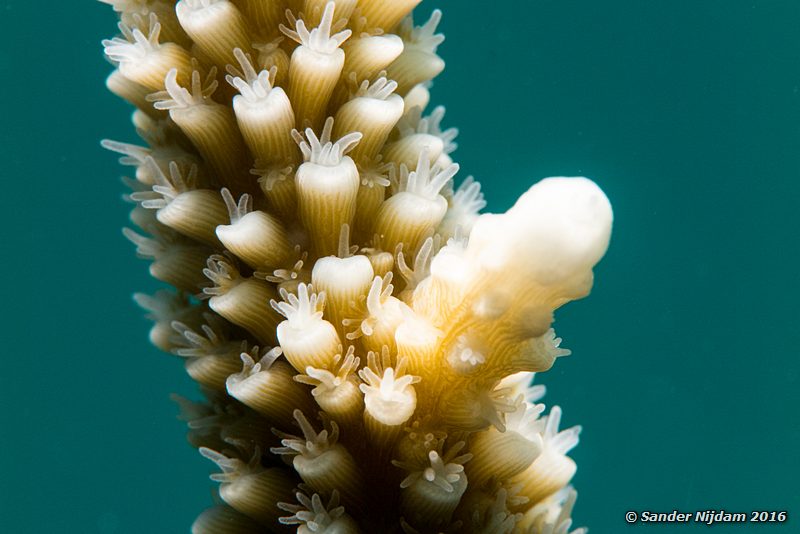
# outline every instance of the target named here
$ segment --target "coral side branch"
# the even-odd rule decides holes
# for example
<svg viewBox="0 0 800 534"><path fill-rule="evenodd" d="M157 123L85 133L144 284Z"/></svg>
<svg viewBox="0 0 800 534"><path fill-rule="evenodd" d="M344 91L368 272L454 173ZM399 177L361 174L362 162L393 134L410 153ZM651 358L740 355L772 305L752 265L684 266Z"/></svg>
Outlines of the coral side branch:
<svg viewBox="0 0 800 534"><path fill-rule="evenodd" d="M420 0L101 0L118 14L117 34L101 43L114 69L106 81L110 90L134 106L133 123L142 143L101 142L132 170L125 180L131 225L122 231L154 278L173 288L133 296L151 322L151 343L177 359L200 386L204 400L191 401L175 395L190 444L215 465L218 499L191 525L194 533L283 531L293 527L299 532L438 532L584 534L571 520L577 494L570 484L577 467L569 456L582 431L556 406L545 405L539 375L570 354L551 326L556 309L591 292L594 268L608 248L613 220L610 202L596 183L584 177L550 177L533 184L506 213L481 213L488 206L478 180L458 175L456 128L446 122L444 105L431 105L431 81L442 71L440 9L415 24L413 10Z"/></svg>

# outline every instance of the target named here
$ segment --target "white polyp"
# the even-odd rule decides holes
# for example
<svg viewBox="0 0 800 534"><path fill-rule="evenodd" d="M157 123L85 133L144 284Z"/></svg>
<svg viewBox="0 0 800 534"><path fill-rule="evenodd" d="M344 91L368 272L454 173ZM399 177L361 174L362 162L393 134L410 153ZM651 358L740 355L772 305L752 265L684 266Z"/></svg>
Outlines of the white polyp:
<svg viewBox="0 0 800 534"><path fill-rule="evenodd" d="M172 352L180 356L188 358L197 358L210 355L238 353L246 349L246 342L229 342L222 331L223 325L218 316L211 314L205 314L206 324L201 325L200 329L201 333L196 331L181 321L173 320L170 325L178 335L179 345Z"/></svg>
<svg viewBox="0 0 800 534"><path fill-rule="evenodd" d="M107 57L118 66L118 71L123 77L144 87L149 92L162 89L165 74L171 68L177 68L181 77L181 81L185 82L191 69L192 56L180 45L168 40L159 44L159 38L163 28L155 12L150 12L148 16L139 14L123 17L119 25L122 36L103 41ZM164 33L174 33L175 27ZM137 98L146 97L145 93ZM172 21L166 21L169 26Z"/></svg>
<svg viewBox="0 0 800 534"><path fill-rule="evenodd" d="M345 123L347 128L352 129L356 128L367 136L376 138L363 141L370 143L370 151L369 158L374 158L385 142L388 135L400 118L402 114L403 105L401 97L393 93L396 87L395 82L381 78L372 84L365 80L350 100L341 106L336 115L338 123Z"/></svg>
<svg viewBox="0 0 800 534"><path fill-rule="evenodd" d="M249 172L252 174L259 177L258 181L263 191L268 194L270 192L281 182L288 180L293 170L293 166L273 167L257 166Z"/></svg>
<svg viewBox="0 0 800 534"><path fill-rule="evenodd" d="M240 95L235 96L233 100L235 109L237 100L243 100L249 104L253 105L267 99L273 90L273 83L278 68L274 67L269 70L262 70L258 73L253 66L250 58L239 48L235 48L233 53L241 68L241 71L228 64L228 73L225 78L228 83L239 91Z"/></svg>
<svg viewBox="0 0 800 534"><path fill-rule="evenodd" d="M451 204L451 208L460 212L464 215L475 215L486 206L486 201L481 191L480 183L474 180L473 176L468 176L455 192Z"/></svg>
<svg viewBox="0 0 800 534"><path fill-rule="evenodd" d="M454 160L447 154L443 152L433 163L435 165L441 168L445 168L454 163ZM451 198L453 194L453 184L451 183L445 190L442 194L448 198Z"/></svg>
<svg viewBox="0 0 800 534"><path fill-rule="evenodd" d="M404 516L414 524L423 527L438 527L448 523L468 485L467 477L464 472L464 463L472 458L471 454L457 455L465 445L463 441L454 445L448 453L443 455L437 450L428 451L426 464L416 466L395 462L400 467L411 472L401 483L401 508ZM435 532L439 532L440 528L436 528Z"/></svg>
<svg viewBox="0 0 800 534"><path fill-rule="evenodd" d="M462 334L456 338L455 342L448 352L446 358L448 364L457 374L468 375L477 372L486 361L485 355L488 350L481 345L479 340L475 340L468 334Z"/></svg>
<svg viewBox="0 0 800 534"><path fill-rule="evenodd" d="M535 351L544 355L545 359L554 360L555 358L569 356L572 351L560 347L562 340L560 337L556 337L554 329L550 328L546 333L532 341L531 348Z"/></svg>
<svg viewBox="0 0 800 534"><path fill-rule="evenodd" d="M221 188L221 194L222 198L225 203L229 216L231 225L234 225L241 221L248 213L252 212L253 206L253 200L251 195L247 194L243 194L240 198L238 202L236 202L231 193L227 188Z"/></svg>
<svg viewBox="0 0 800 534"><path fill-rule="evenodd" d="M254 268L275 267L281 264L290 254L290 246L284 229L279 221L265 212L252 210L253 206L253 198L248 194L243 194L237 204L228 190L224 187L221 193L229 212L230 224L223 224L216 227L216 234L225 247Z"/></svg>
<svg viewBox="0 0 800 534"><path fill-rule="evenodd" d="M196 358L190 358L185 361L185 368L188 375L195 381L205 388L221 393L226 391L226 380L232 373L236 373L241 367L234 357L235 352L224 353L212 354Z"/></svg>
<svg viewBox="0 0 800 534"><path fill-rule="evenodd" d="M305 161L298 169L295 176L295 181L300 219L308 231L316 255L323 256L334 254L338 247L339 235L342 225L351 225L356 211L356 204L359 186L359 177L357 167L351 158L345 155L361 138L361 134L357 132L347 134L335 142L330 141L333 127L333 119L328 118L319 139L310 128L306 130L307 141L295 130L293 134L304 156Z"/></svg>
<svg viewBox="0 0 800 534"><path fill-rule="evenodd" d="M343 362L341 354L336 355L331 366L332 371L310 366L306 367L305 374L295 375L294 379L300 383L307 384L314 387L311 393L320 408L346 428L352 429L360 427L364 412L364 396L358 388L359 382L358 378L354 375L358 370L360 359L353 355L354 346L350 345ZM348 437L355 438L357 433Z"/></svg>
<svg viewBox="0 0 800 534"><path fill-rule="evenodd" d="M399 441L395 450L395 456L396 460L392 461L395 465L402 464L409 466L409 470L413 470L421 465L425 465L428 461L428 452L432 450L441 450L444 445L447 434L444 430L436 430L428 425L422 425L419 419L404 428L404 435Z"/></svg>
<svg viewBox="0 0 800 534"><path fill-rule="evenodd" d="M122 2L116 2L115 11L118 11L121 20L129 24L136 21L137 17L147 17L151 12L157 15L162 26L161 30L160 37L162 43L173 42L181 46L187 46L190 42L180 25L176 15L174 7L175 3L174 0L139 0L127 1L123 0Z"/></svg>
<svg viewBox="0 0 800 534"><path fill-rule="evenodd" d="M393 286L391 282L393 273L389 271L385 276L375 276L367 294L365 316L360 321L356 320L346 321L346 325L358 323L358 329L347 334L347 339L354 339L364 336L364 342L368 344L371 349L378 350L385 344L394 344L394 334L397 327L403 320L402 307L402 302L392 296Z"/></svg>
<svg viewBox="0 0 800 534"><path fill-rule="evenodd" d="M150 185L156 184L156 176L152 171L152 167L146 164L148 157L151 157L156 151L150 147L143 147L136 145L106 139L101 141L101 146L106 149L122 155L119 159L119 163L123 165L136 167L136 180L143 184Z"/></svg>
<svg viewBox="0 0 800 534"><path fill-rule="evenodd" d="M541 384L532 385L532 382L536 373L525 371L521 371L507 376L500 381L496 388L509 388L511 391L510 396L515 397L522 395L527 402L532 404L544 397L547 388Z"/></svg>
<svg viewBox="0 0 800 534"><path fill-rule="evenodd" d="M454 141L458 134L458 128L442 129L441 124L445 114L445 107L440 105L435 108L428 116L422 117L422 108L418 106L411 108L403 117L398 126L401 136L408 136L414 134L427 134L435 137L441 140L443 148L441 157L448 155L457 149L457 145Z"/></svg>
<svg viewBox="0 0 800 534"><path fill-rule="evenodd" d="M216 79L216 68L212 68L204 81L198 71L194 70L191 77L191 90L182 87L178 82L178 70L173 68L167 74L165 80L165 91L154 93L147 98L154 102L154 108L161 110L184 109L205 104L219 85Z"/></svg>
<svg viewBox="0 0 800 534"><path fill-rule="evenodd" d="M165 322L170 323L182 315L187 310L192 308L191 304L184 294L165 289L157 290L153 295L138 293L134 293L133 298L137 305L148 313L144 317L155 322Z"/></svg>
<svg viewBox="0 0 800 534"><path fill-rule="evenodd" d="M456 489L456 487L463 477L464 468L463 464L472 456L468 454L458 457L447 463L442 458L437 451L433 450L428 453L429 465L422 470L410 474L400 484L400 488L407 488L417 482L429 483L447 493L453 493ZM464 490L467 484L464 484Z"/></svg>
<svg viewBox="0 0 800 534"><path fill-rule="evenodd" d="M131 121L135 128L138 135L150 146L150 150L155 154L162 153L167 150L182 154L188 153L180 147L182 136L178 127L168 118L166 114L156 114L155 116L145 110L138 109L133 112L131 117ZM147 106L152 106L148 101Z"/></svg>
<svg viewBox="0 0 800 534"><path fill-rule="evenodd" d="M435 53L438 47L445 39L444 35L436 32L442 17L442 11L438 9L434 9L429 18L423 25L414 27L410 19L406 26L402 28L400 33L406 43L406 47L414 47L431 53Z"/></svg>
<svg viewBox="0 0 800 534"><path fill-rule="evenodd" d="M371 84L369 80L364 80L359 86L353 97L365 97L384 101L390 98L394 93L397 88L397 83L392 80L388 80L384 75L373 82Z"/></svg>
<svg viewBox="0 0 800 534"><path fill-rule="evenodd" d="M280 26L281 31L287 36L301 45L306 47L315 52L322 54L333 54L352 33L352 31L347 29L337 33L331 34L333 27L333 17L336 4L332 1L327 3L320 22L319 26L309 31L306 27L305 23L302 19L296 21L294 30L283 25Z"/></svg>
<svg viewBox="0 0 800 534"><path fill-rule="evenodd" d="M250 171L251 175L258 176L258 184L270 204L283 221L293 220L297 215L297 194L292 165L284 166L281 162L269 165L262 161L257 160L255 168Z"/></svg>
<svg viewBox="0 0 800 534"><path fill-rule="evenodd" d="M178 405L179 413L177 417L180 420L192 426L202 427L208 419L215 419L219 412L215 407L202 401L193 401L174 393L170 395L170 399Z"/></svg>
<svg viewBox="0 0 800 534"><path fill-rule="evenodd" d="M162 225L147 228L153 237L149 238L141 235L128 228L123 228L123 235L137 246L137 257L154 260L148 269L153 277L171 284L184 291L195 293L207 284L202 274L202 267L210 251L206 247L191 243L187 243L179 234Z"/></svg>
<svg viewBox="0 0 800 534"><path fill-rule="evenodd" d="M505 415L506 431L513 431L532 441L541 439L541 421L540 416L545 409L545 404L533 404L524 400L524 396L520 395L515 398L515 409Z"/></svg>
<svg viewBox="0 0 800 534"><path fill-rule="evenodd" d="M214 284L213 287L204 288L203 293L210 296L220 296L225 294L242 280L238 270L230 258L219 254L214 254L208 258L207 265L203 270L203 274Z"/></svg>
<svg viewBox="0 0 800 534"><path fill-rule="evenodd" d="M357 534L360 530L355 522L345 511L345 507L339 505L339 492L334 490L327 505L323 501L318 493L314 493L311 498L299 491L295 494L298 504L278 503L279 508L293 514L279 519L280 523L287 525L300 525L296 531L301 534L321 533L340 534Z"/></svg>
<svg viewBox="0 0 800 534"><path fill-rule="evenodd" d="M562 431L558 431L561 415L560 407L554 406L547 417L536 421L536 425L540 429L543 446L541 453L528 468L511 479L512 484L521 484L521 494L529 498L531 503L534 504L555 493L566 485L575 473L576 466L573 460L565 455L578 444L581 428L577 426Z"/></svg>
<svg viewBox="0 0 800 534"><path fill-rule="evenodd" d="M275 345L275 331L279 320L277 314L272 313L267 303L277 296L274 287L264 281L251 277L242 277L230 258L216 254L209 257L206 267L202 273L213 282L214 286L203 290L204 294L209 296L209 307L214 311L233 323L244 328L256 337L261 344Z"/></svg>
<svg viewBox="0 0 800 534"><path fill-rule="evenodd" d="M306 368L306 376L311 379L312 384L316 385L312 391L313 397L321 397L335 392L345 381L338 375L333 375L330 371L323 369L318 369L310 366ZM303 383L307 382L304 378Z"/></svg>
<svg viewBox="0 0 800 534"><path fill-rule="evenodd" d="M161 113L153 108L151 104L147 102L146 96L153 90L140 82L129 79L117 68L107 76L105 84L108 90L143 112L153 118L157 118Z"/></svg>
<svg viewBox="0 0 800 534"><path fill-rule="evenodd" d="M202 447L199 451L201 455L215 463L222 472L217 474L213 474L209 477L214 481L224 483L230 483L241 477L251 473L254 469L258 469L258 462L248 464L238 458L231 458L219 452Z"/></svg>
<svg viewBox="0 0 800 534"><path fill-rule="evenodd" d="M303 20L295 21L296 31L281 26L281 30L292 39L301 43L292 53L289 64L288 81L288 93L294 109L297 126L302 127L309 125L317 128L325 115L325 111L337 83L340 78L345 59L345 52L338 47L350 34L350 29L331 36L331 19L333 15L334 3L328 2L320 26L308 33Z"/></svg>
<svg viewBox="0 0 800 534"><path fill-rule="evenodd" d="M517 406L516 410L506 414L507 428L502 432L492 429L476 434L471 442L471 451L476 455L468 470L472 482L481 485L492 478L501 481L505 481L527 469L542 452L543 444L536 418L544 406L528 407L521 396L515 400Z"/></svg>
<svg viewBox="0 0 800 534"><path fill-rule="evenodd" d="M416 254L413 263L413 268L409 267L405 260L405 256L400 246L397 255L397 267L406 284L404 291L412 291L426 278L430 275L430 267L433 256L434 241L433 238L427 238L420 247Z"/></svg>
<svg viewBox="0 0 800 534"><path fill-rule="evenodd" d="M379 187L384 188L388 187L391 183L389 176L393 176L395 173L395 167L390 163L375 163L374 165L370 165L360 168L361 185L368 188L375 188Z"/></svg>
<svg viewBox="0 0 800 534"><path fill-rule="evenodd" d="M380 237L382 247L393 250L399 243L403 243L407 250L415 250L421 243L441 222L447 210L447 202L439 193L458 170L458 166L454 164L442 171L437 167L431 169L427 149L423 149L419 156L416 170L410 172L401 164L401 177L398 192L385 201L378 210L374 230Z"/></svg>
<svg viewBox="0 0 800 534"><path fill-rule="evenodd" d="M340 351L341 342L338 333L332 324L322 318L322 306L324 302L325 292L309 294L309 286L302 283L298 285L297 297L283 289L279 291L285 301L279 303L273 300L271 304L276 310L287 318L277 326L277 336L287 359L298 372L303 372L309 365L326 369L332 364L334 356Z"/></svg>
<svg viewBox="0 0 800 534"><path fill-rule="evenodd" d="M307 267L308 252L302 251L299 245L295 245L293 257L286 262L282 268L272 270L272 272L257 273L259 277L263 278L278 285L279 290L283 289L290 293L296 293L300 283L310 283L310 271Z"/></svg>
<svg viewBox="0 0 800 534"><path fill-rule="evenodd" d="M575 426L559 432L559 427L562 413L559 406L553 406L550 411L549 415L545 418L545 425L542 434L542 438L546 449L559 454L564 455L575 447L579 442L580 426Z"/></svg>
<svg viewBox="0 0 800 534"><path fill-rule="evenodd" d="M428 81L441 73L445 65L443 60L436 53L437 46L445 39L443 35L434 33L442 14L439 10L435 10L428 22L422 26L414 28L410 18L406 19L399 29L398 34L404 39L405 47L403 52L387 69L388 75L399 83L399 93L404 94L417 84Z"/></svg>
<svg viewBox="0 0 800 534"><path fill-rule="evenodd" d="M350 345L343 359L341 354L334 357L334 366L335 374L329 370L315 368L310 366L306 368L305 375L297 375L296 380L302 383L315 386L311 393L315 398L326 397L336 397L339 390L344 386L353 384L349 379L358 369L360 363L360 359L354 356L355 347Z"/></svg>
<svg viewBox="0 0 800 534"><path fill-rule="evenodd" d="M240 355L242 362L242 371L231 375L228 379L228 391L234 390L245 381L263 371L268 371L282 353L280 347L276 347L264 353L257 362L249 352L242 351Z"/></svg>
<svg viewBox="0 0 800 534"><path fill-rule="evenodd" d="M293 380L294 370L285 361L276 361L281 354L281 347L275 347L259 358L260 353L255 348L251 353L241 352L241 360L244 365L239 367L240 371L232 374L227 378L226 387L228 394L271 420L281 421L290 419L294 409L301 407L306 410L311 408L306 391Z"/></svg>
<svg viewBox="0 0 800 534"><path fill-rule="evenodd" d="M482 388L475 388L466 388L451 392L450 396L445 400L445 408L444 419L453 426L461 429L475 431L482 430L491 425L501 432L505 432L505 419L504 414L514 411L517 406L515 400L508 397L509 389L495 389L490 391Z"/></svg>
<svg viewBox="0 0 800 534"><path fill-rule="evenodd" d="M325 122L321 135L318 137L310 127L305 130L305 138L296 130L292 130L292 135L299 147L304 157L304 162L324 166L337 166L344 160L344 156L359 142L362 136L361 132L353 132L343 136L335 142L331 141L334 119L330 116Z"/></svg>
<svg viewBox="0 0 800 534"><path fill-rule="evenodd" d="M572 524L571 514L578 494L572 487L568 486L529 509L520 520L518 526L529 531L558 534L585 534L589 531L584 528L580 528L570 531Z"/></svg>
<svg viewBox="0 0 800 534"><path fill-rule="evenodd" d="M283 89L275 86L278 66L273 66L268 70L264 69L257 73L249 56L238 48L233 51L241 70L229 65L226 80L241 93L233 97L233 107L240 130L253 156L262 163L277 162L283 165L294 153L294 146L290 136L295 120L291 102Z"/></svg>
<svg viewBox="0 0 800 534"><path fill-rule="evenodd" d="M254 49L258 51L257 64L263 67L265 63L265 59L272 55L276 50L280 49L281 44L285 38L284 36L279 36L268 42L254 43L253 44Z"/></svg>
<svg viewBox="0 0 800 534"><path fill-rule="evenodd" d="M150 13L148 34L146 35L137 27L131 27L121 21L118 26L123 36L101 41L106 55L111 61L121 64L140 62L144 61L148 56L159 49L159 37L161 26L155 13Z"/></svg>
<svg viewBox="0 0 800 534"><path fill-rule="evenodd" d="M403 105L401 97L392 93L395 87L394 82L387 82L383 77L370 86L367 81L362 84L355 96L340 107L336 114L337 131L360 131L364 137L353 151L352 157L360 163L370 162L374 161L387 139L392 129L400 118L402 113Z"/></svg>
<svg viewBox="0 0 800 534"><path fill-rule="evenodd" d="M172 201L181 194L192 190L196 187L197 177L197 167L193 164L187 176L183 177L177 163L173 161L169 162L169 178L165 175L152 157L148 155L143 158L148 174L153 177L155 182L150 191L135 192L129 195L130 199L139 203L142 207L150 209L163 209Z"/></svg>
<svg viewBox="0 0 800 534"><path fill-rule="evenodd" d="M400 183L400 192L405 192L413 194L423 199L430 200L436 200L440 195L441 190L455 175L459 169L459 165L455 163L444 169L436 167L431 168L429 152L426 148L419 155L416 169L410 172L401 168Z"/></svg>
<svg viewBox="0 0 800 534"><path fill-rule="evenodd" d="M141 229L145 230L157 225L158 223L155 213L138 205L133 207L129 214L129 220L136 226ZM124 195L123 198L126 202L132 201L128 195ZM130 180L135 183L140 184L134 180Z"/></svg>
<svg viewBox="0 0 800 534"><path fill-rule="evenodd" d="M272 307L287 319L289 325L293 330L302 331L317 322L322 320L325 297L324 293L317 294L313 292L309 285L302 283L298 285L297 294L292 294L285 290L279 291L283 301L279 302L273 300L271 303Z"/></svg>
<svg viewBox="0 0 800 534"><path fill-rule="evenodd" d="M195 321L200 314L199 310L190 303L187 296L180 292L175 292L168 290L160 290L151 295L140 293L133 294L133 298L137 305L144 309L148 313L144 316L153 322L149 335L150 342L165 352L171 351L177 347L178 341L175 337L175 333L171 325L175 320L186 321Z"/></svg>
<svg viewBox="0 0 800 534"><path fill-rule="evenodd" d="M223 473L211 475L211 479L221 483L219 491L221 498L234 508L262 523L271 524L278 520L279 512L276 502L290 497L290 491L295 482L282 468L264 468L260 462L261 454L258 448L248 464L238 458L233 458L202 446L199 451L202 455L217 464Z"/></svg>
<svg viewBox="0 0 800 534"><path fill-rule="evenodd" d="M405 423L413 414L416 408L416 394L412 384L419 382L419 377L408 375L396 377L394 369L390 367L384 370L383 376L379 376L371 368L367 367L358 372L365 383L360 385L360 389L364 393L366 411L376 420L388 426L395 426Z"/></svg>
<svg viewBox="0 0 800 534"><path fill-rule="evenodd" d="M121 165L132 166L139 166L144 164L147 158L152 154L153 150L151 147L144 147L128 143L121 142L108 139L101 140L101 146L106 149L122 155L118 160Z"/></svg>
<svg viewBox="0 0 800 534"><path fill-rule="evenodd" d="M170 186L154 186L154 193L161 195L163 199L156 199L152 201L152 207L157 207L157 220L167 226L192 239L207 243L219 249L220 243L215 234L215 230L218 225L227 222L227 215L225 206L218 192L207 189L190 189L179 193Z"/></svg>
<svg viewBox="0 0 800 534"><path fill-rule="evenodd" d="M461 503L461 508L469 513L467 522L472 532L484 532L496 534L510 534L519 530L518 520L522 517L521 513L511 513L510 506L509 491L500 484L485 485L483 490L479 492L470 492ZM470 478L470 483L474 482Z"/></svg>
<svg viewBox="0 0 800 534"><path fill-rule="evenodd" d="M371 287L366 300L369 317L373 318L377 322L381 321L386 311L384 304L392 298L393 285L391 283L392 273L388 273L383 277L376 276L373 280ZM369 335L373 332L371 326L368 331L362 323L362 329L365 335Z"/></svg>
<svg viewBox="0 0 800 534"><path fill-rule="evenodd" d="M458 145L454 141L458 134L458 129L453 127L445 130L441 129L441 122L445 113L445 106L436 106L430 115L421 119L417 127L417 131L421 133L428 133L436 136L443 140L444 145L443 154L449 154L456 150Z"/></svg>
<svg viewBox="0 0 800 534"><path fill-rule="evenodd" d="M124 236L136 246L136 253L138 257L146 259L157 259L167 252L167 246L156 239L146 237L128 228L123 228L122 232Z"/></svg>
<svg viewBox="0 0 800 534"><path fill-rule="evenodd" d="M284 85L288 75L289 63L289 58L286 52L280 46L285 37L280 36L266 43L253 43L253 48L258 51L257 62L262 69L271 71L272 68L277 68L276 74L273 78L273 85Z"/></svg>
<svg viewBox="0 0 800 534"><path fill-rule="evenodd" d="M324 428L318 434L303 413L299 410L295 410L293 415L302 433L302 437L285 434L281 432L276 432L282 439L281 443L284 446L271 449L272 454L285 455L302 455L311 458L322 455L336 445L338 441L339 431L338 425L332 420L328 428Z"/></svg>
<svg viewBox="0 0 800 534"><path fill-rule="evenodd" d="M473 176L468 176L456 190L449 202L449 208L438 230L443 236L448 237L454 236L458 227L464 235L469 235L479 215L479 211L487 205L482 193L480 183L474 180Z"/></svg>
<svg viewBox="0 0 800 534"><path fill-rule="evenodd" d="M232 50L237 47L250 49L251 39L248 33L248 22L234 4L228 0L179 0L175 6L177 17L182 27L195 43L203 55L218 65L223 66L234 61Z"/></svg>
<svg viewBox="0 0 800 534"><path fill-rule="evenodd" d="M294 468L305 482L320 492L329 493L337 489L341 494L346 506L360 508L363 502L363 490L360 471L348 449L338 442L339 430L337 423L323 415L323 430L318 433L300 410L295 410L293 415L302 432L302 436L293 436L276 430L272 431L280 437L283 446L270 449L273 454L291 456Z"/></svg>

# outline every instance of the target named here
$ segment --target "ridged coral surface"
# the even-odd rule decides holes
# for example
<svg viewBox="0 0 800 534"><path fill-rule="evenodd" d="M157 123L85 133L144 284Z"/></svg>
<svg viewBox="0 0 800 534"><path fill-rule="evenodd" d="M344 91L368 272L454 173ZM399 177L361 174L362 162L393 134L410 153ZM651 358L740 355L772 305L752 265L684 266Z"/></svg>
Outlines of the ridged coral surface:
<svg viewBox="0 0 800 534"><path fill-rule="evenodd" d="M155 321L149 337L156 346L179 356L208 399L202 404L179 399L192 445L219 467L219 503L196 519L192 532L487 532L567 533L576 493L568 485L577 467L566 453L577 444L580 427L559 430L561 409L537 403L545 389L531 385L533 373L548 370L557 357L568 354L550 327L554 309L590 292L593 267L608 247L612 216L607 198L594 183L584 178L548 178L533 186L504 214L478 214L485 204L478 184L470 176L454 188L458 166L451 158L456 130L442 128L442 106L425 115L431 81L445 66L437 55L439 11L416 27L410 13L419 0L179 0L104 0L120 14L120 35L103 43L116 68L107 81L109 89L137 107L132 121L147 147L105 141L105 147L123 154L122 163L133 166L131 220L140 230L124 230L141 257L150 259L150 274L176 289L135 297Z"/></svg>

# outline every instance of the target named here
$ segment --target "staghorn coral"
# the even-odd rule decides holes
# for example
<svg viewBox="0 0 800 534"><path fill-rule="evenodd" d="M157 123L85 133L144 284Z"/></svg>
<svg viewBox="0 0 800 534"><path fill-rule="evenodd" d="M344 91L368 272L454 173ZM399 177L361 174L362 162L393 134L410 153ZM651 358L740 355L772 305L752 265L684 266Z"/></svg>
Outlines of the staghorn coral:
<svg viewBox="0 0 800 534"><path fill-rule="evenodd" d="M107 57L117 66L106 82L110 90L136 106L133 122L147 146L103 142L135 170L128 199L136 204L130 219L145 234L125 229L140 256L150 259L151 275L177 288L135 297L155 321L149 337L157 347L180 356L208 399L201 403L178 399L192 445L219 467L220 503L201 514L192 526L195 533L297 532L487 532L568 533L576 494L568 485L577 467L567 454L578 442L579 426L559 431L561 411L556 405L544 416L543 386L530 386L534 374L549 369L557 358L568 354L550 327L555 308L589 293L593 268L607 249L612 219L610 204L600 189L586 178L549 178L535 184L504 214L478 214L485 205L478 183L470 177L454 188L458 166L450 158L457 130L442 128L443 106L425 117L430 81L445 67L435 50L444 37L435 30L442 14L437 10L422 26L414 26L410 13L419 0L179 0L106 1L120 14L120 35L104 42Z"/></svg>

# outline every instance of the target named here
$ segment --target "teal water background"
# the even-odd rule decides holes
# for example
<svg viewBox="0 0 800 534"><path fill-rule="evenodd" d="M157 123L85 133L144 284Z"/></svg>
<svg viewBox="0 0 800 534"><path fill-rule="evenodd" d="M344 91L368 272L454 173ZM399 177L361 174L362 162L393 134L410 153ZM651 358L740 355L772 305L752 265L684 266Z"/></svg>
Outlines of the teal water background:
<svg viewBox="0 0 800 534"><path fill-rule="evenodd" d="M449 67L435 83L433 103L447 105L446 124L461 128L455 159L482 183L491 211L504 211L531 182L550 175L586 175L598 181L613 202L616 220L610 251L597 269L594 294L559 311L555 328L573 354L540 378L550 388L545 401L563 406L565 425L583 424L580 446L571 454L578 462L576 523L591 527L591 533L705 531L705 526L625 525L625 510L789 510L786 525L762 525L765 532L800 532L800 381L800 289L800 1L584 1L424 2L423 11L442 6L447 40L439 50ZM168 393L195 394L179 362L147 345L147 323L131 301L131 292L156 288L119 230L127 220L116 158L98 147L100 137L135 141L126 106L106 91L102 81L111 68L102 58L99 40L114 33L112 10L97 2L21 2L0 2L0 66L3 108L0 129L3 303L0 390L0 533L115 533L182 532L211 501L210 464L190 449ZM756 526L715 527L713 532L745 532Z"/></svg>

